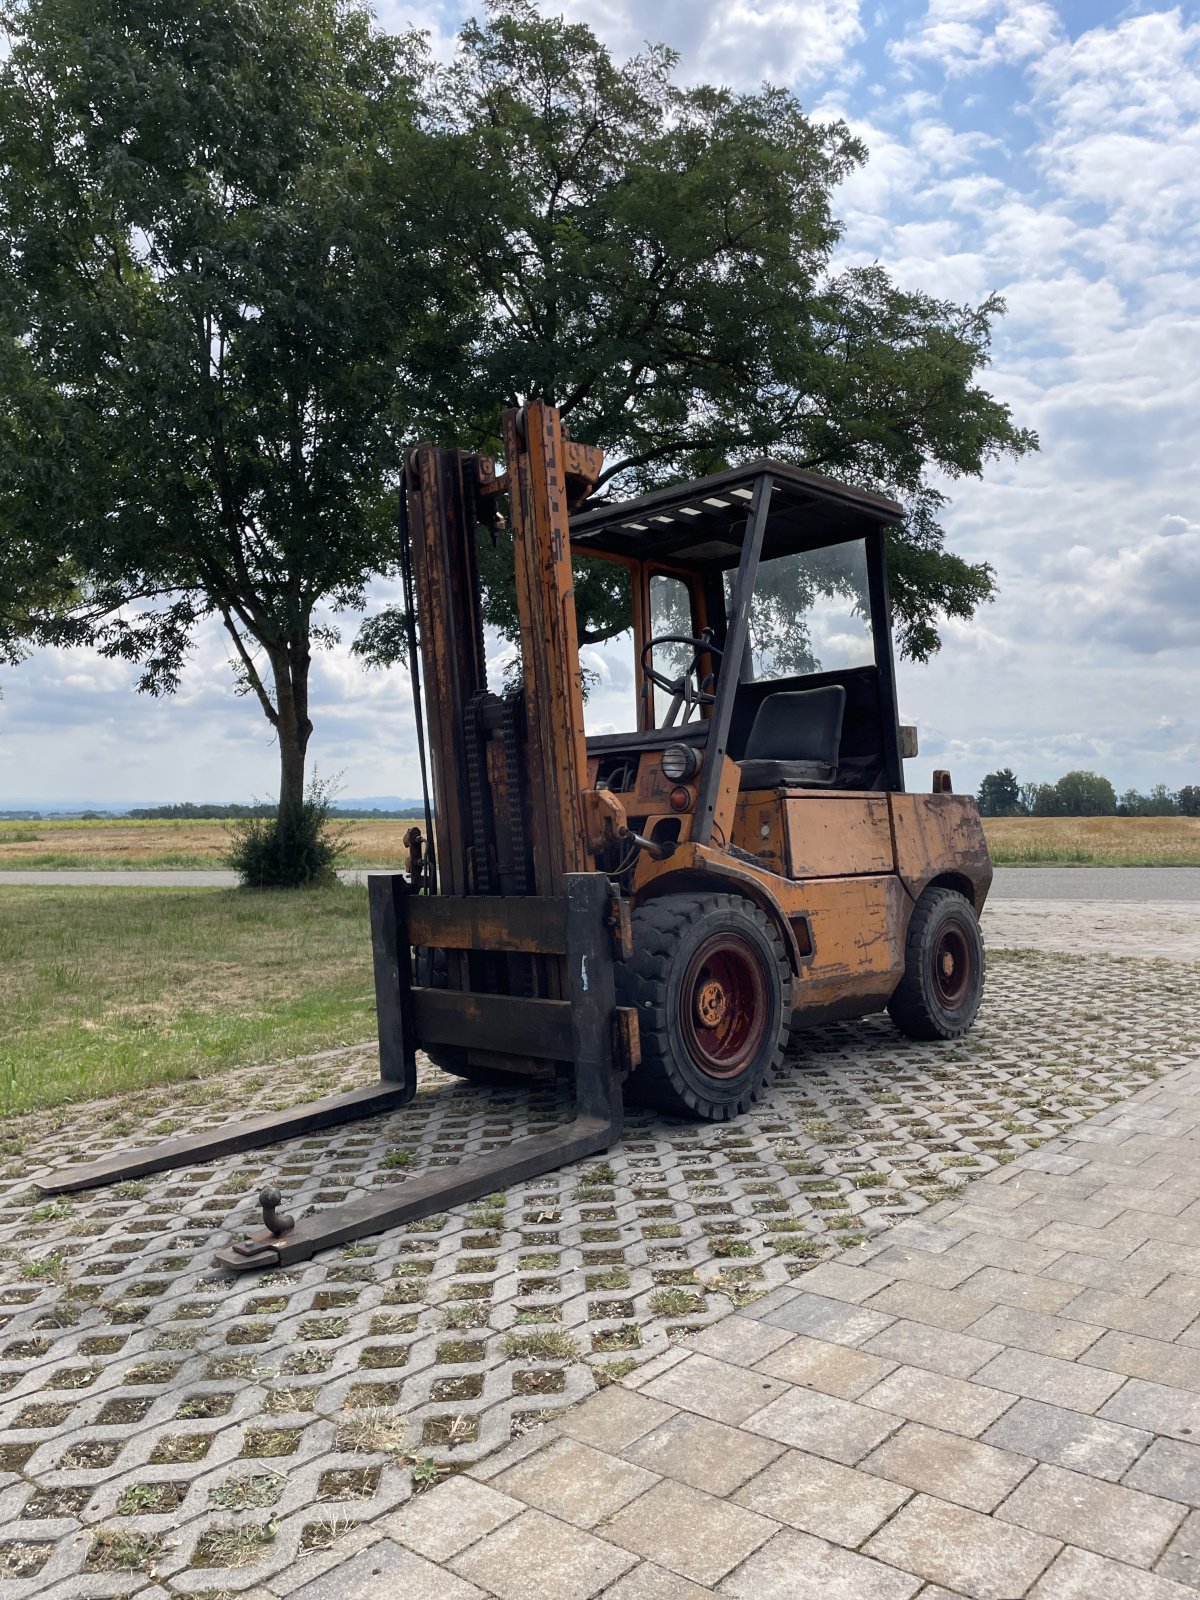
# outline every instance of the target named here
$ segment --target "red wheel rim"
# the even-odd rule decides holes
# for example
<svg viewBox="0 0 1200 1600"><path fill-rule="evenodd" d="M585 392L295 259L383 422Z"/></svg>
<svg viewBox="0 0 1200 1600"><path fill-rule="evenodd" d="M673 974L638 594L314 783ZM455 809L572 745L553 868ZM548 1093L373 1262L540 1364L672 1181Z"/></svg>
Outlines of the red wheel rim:
<svg viewBox="0 0 1200 1600"><path fill-rule="evenodd" d="M965 929L955 920L944 925L937 939L932 955L933 981L939 1001L949 1010L962 1005L971 985L973 959L972 948Z"/></svg>
<svg viewBox="0 0 1200 1600"><path fill-rule="evenodd" d="M681 985L680 1000L683 1038L693 1063L708 1076L723 1079L738 1075L755 1059L765 1037L768 1021L767 984L760 958L747 940L734 933L718 933L703 942L689 962Z"/></svg>

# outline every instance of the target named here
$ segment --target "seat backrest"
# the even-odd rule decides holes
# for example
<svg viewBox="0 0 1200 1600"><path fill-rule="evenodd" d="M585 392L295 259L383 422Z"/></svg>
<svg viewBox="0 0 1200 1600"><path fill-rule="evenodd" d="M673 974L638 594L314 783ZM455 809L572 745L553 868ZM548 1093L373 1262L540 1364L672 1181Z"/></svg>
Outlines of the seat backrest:
<svg viewBox="0 0 1200 1600"><path fill-rule="evenodd" d="M838 683L809 690L776 692L767 696L758 708L742 760L817 761L830 767L837 767L846 697L845 688Z"/></svg>

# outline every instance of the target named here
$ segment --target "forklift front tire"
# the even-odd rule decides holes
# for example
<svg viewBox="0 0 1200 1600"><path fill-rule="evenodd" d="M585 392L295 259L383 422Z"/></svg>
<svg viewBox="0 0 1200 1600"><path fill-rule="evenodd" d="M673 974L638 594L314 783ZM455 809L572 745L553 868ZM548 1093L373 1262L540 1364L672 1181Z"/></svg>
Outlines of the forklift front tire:
<svg viewBox="0 0 1200 1600"><path fill-rule="evenodd" d="M721 1122L745 1111L758 1098L783 1062L790 1014L791 969L779 935L763 911L738 895L716 893L668 895L637 908L632 914L633 956L617 968L618 999L638 1013L642 1059L626 1083L626 1098L677 1115Z"/></svg>
<svg viewBox="0 0 1200 1600"><path fill-rule="evenodd" d="M984 948L978 920L970 902L957 891L939 887L927 889L918 901L911 918L906 939L904 974L887 1007L898 1030L912 1038L922 1040L951 1040L966 1033L974 1021L982 999L985 963Z"/></svg>

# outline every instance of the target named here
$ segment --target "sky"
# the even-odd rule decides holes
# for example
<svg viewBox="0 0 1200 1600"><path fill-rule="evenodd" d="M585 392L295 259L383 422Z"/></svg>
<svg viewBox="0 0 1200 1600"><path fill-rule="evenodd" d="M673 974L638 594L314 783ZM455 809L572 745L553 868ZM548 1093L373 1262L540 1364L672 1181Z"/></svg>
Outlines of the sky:
<svg viewBox="0 0 1200 1600"><path fill-rule="evenodd" d="M960 791L1001 765L1041 782L1078 766L1104 772L1119 789L1200 781L1200 0L1170 8L1078 0L660 0L543 0L543 10L588 22L617 53L632 54L649 38L678 49L684 77L752 88L765 79L790 85L814 118L844 117L870 148L870 162L837 192L842 262L881 262L902 285L973 303L998 290L1008 302L985 383L1041 438L1041 453L953 484L944 523L950 548L995 567L1000 595L970 622L945 625L942 651L931 663L899 665L901 715L918 726L921 755L907 766L909 787L927 787L931 768L948 766ZM0 807L22 799L267 799L275 794L277 754L257 706L234 696L225 647L216 629L201 636L179 693L169 702L135 695L130 669L80 652L42 652L0 677ZM342 647L319 655L314 669L312 760L350 796L418 794L409 682L403 672L365 673ZM383 0L380 23L424 26L444 52L465 7ZM588 717L602 723L621 687L623 664L596 657L601 686Z"/></svg>

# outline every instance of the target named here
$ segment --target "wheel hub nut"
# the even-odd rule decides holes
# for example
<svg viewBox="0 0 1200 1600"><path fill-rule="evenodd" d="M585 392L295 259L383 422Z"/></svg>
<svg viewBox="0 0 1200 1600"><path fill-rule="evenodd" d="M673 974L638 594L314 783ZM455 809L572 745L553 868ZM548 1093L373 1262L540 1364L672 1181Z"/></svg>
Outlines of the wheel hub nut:
<svg viewBox="0 0 1200 1600"><path fill-rule="evenodd" d="M696 999L696 1008L698 1019L704 1027L713 1028L719 1025L726 1013L728 1002L725 990L717 980L710 980L703 983L698 989Z"/></svg>
<svg viewBox="0 0 1200 1600"><path fill-rule="evenodd" d="M941 962L941 967L944 978L948 980L954 976L955 964L952 952L946 951L942 953Z"/></svg>

